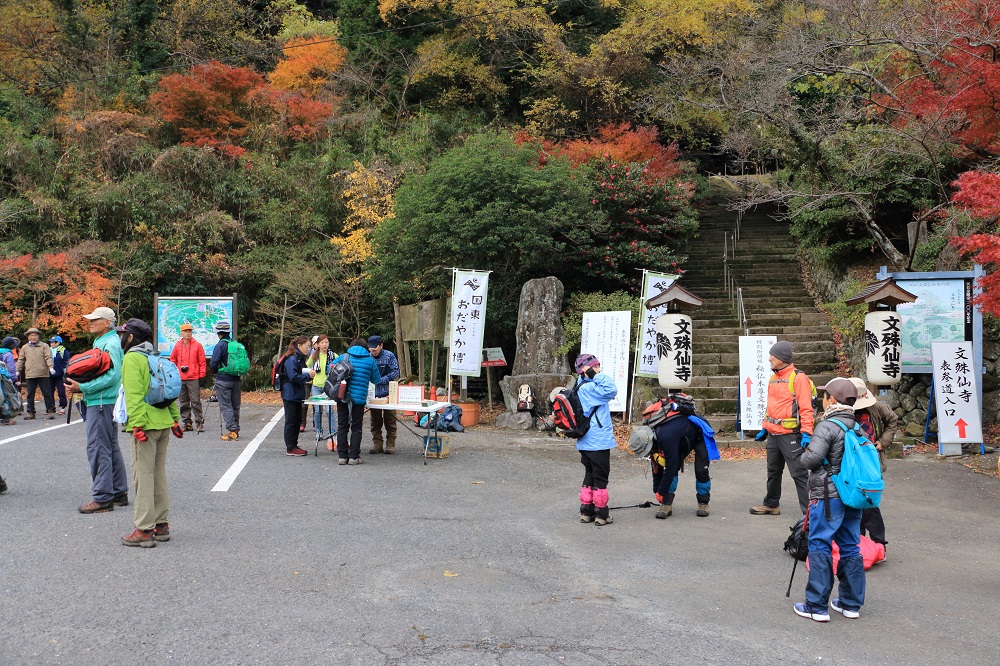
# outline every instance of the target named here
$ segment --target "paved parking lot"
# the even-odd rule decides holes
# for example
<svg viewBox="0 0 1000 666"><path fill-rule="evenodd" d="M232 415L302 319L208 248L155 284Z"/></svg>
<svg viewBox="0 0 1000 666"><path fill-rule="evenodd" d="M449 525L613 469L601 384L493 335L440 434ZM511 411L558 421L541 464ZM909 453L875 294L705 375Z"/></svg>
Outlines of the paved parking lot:
<svg viewBox="0 0 1000 666"><path fill-rule="evenodd" d="M790 600L784 596L793 561L779 549L795 517L792 502L781 517L752 517L747 511L763 494L764 461L715 463L711 515L696 519L693 475L682 475L673 518L657 522L653 509L621 509L607 528L579 524L576 512L581 468L573 448L552 438L522 438L496 430L452 435L453 456L421 465L416 438L404 433L396 456L367 456L364 466L342 468L326 450L307 458L285 457L279 421L226 492L212 491L253 437L275 416L274 406L246 406L241 442L219 442L214 405L206 434L170 443L171 541L150 549L124 548L118 538L131 529L131 509L84 517L75 508L90 498L82 423L6 442L54 422L21 423L0 433L0 470L12 488L0 501L0 664L125 664L141 662L199 664L999 664L996 616L1000 530L1000 485L995 479L935 460L897 461L890 468L884 509L889 537L888 561L868 573L868 602L859 621L835 617L825 626L792 615L791 603L802 597L806 576L800 566ZM651 499L645 465L616 452L611 479L612 506ZM786 479L786 499L795 496Z"/></svg>

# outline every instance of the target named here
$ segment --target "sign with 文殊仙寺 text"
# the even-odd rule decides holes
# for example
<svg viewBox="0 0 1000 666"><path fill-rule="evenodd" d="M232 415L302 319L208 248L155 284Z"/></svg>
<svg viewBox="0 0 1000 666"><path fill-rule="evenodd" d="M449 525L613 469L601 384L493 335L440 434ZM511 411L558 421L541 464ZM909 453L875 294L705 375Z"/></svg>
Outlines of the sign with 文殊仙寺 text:
<svg viewBox="0 0 1000 666"><path fill-rule="evenodd" d="M961 453L960 446L949 451L944 449L945 444L982 443L982 424L977 378L974 364L973 343L967 342L936 342L931 344L934 390L938 424L938 439L942 447L942 453Z"/></svg>
<svg viewBox="0 0 1000 666"><path fill-rule="evenodd" d="M658 369L656 339L656 323L660 315L667 313L667 306L663 305L650 310L645 308L645 302L671 286L678 279L677 275L645 272L641 300L638 343L636 368L635 375L641 377L658 378Z"/></svg>
<svg viewBox="0 0 1000 666"><path fill-rule="evenodd" d="M482 354L487 298L489 272L456 269L454 273L454 291L452 297L449 355L449 372L453 375L479 377L481 373Z"/></svg>
<svg viewBox="0 0 1000 666"><path fill-rule="evenodd" d="M611 412L624 412L627 402L629 359L629 340L631 328L631 311L616 311L614 312L587 312L582 315L581 353L593 354L601 363L601 372L611 377L618 389L617 396L608 404Z"/></svg>
<svg viewBox="0 0 1000 666"><path fill-rule="evenodd" d="M777 336L739 336L739 363L740 371L739 380L740 418L742 430L760 430L766 413L769 378L772 373L769 362L769 350L777 341Z"/></svg>

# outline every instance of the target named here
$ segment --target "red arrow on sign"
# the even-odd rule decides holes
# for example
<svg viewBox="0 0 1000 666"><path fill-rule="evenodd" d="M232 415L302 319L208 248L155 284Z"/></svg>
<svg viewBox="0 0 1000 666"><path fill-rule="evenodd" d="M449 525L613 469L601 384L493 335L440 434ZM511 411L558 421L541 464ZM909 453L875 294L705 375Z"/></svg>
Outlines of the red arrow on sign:
<svg viewBox="0 0 1000 666"><path fill-rule="evenodd" d="M749 397L751 396L751 390L753 383L752 379L748 376L744 383L746 386L746 396Z"/></svg>
<svg viewBox="0 0 1000 666"><path fill-rule="evenodd" d="M959 431L959 437L965 440L966 436L966 429L968 425L964 420L960 418L955 424Z"/></svg>

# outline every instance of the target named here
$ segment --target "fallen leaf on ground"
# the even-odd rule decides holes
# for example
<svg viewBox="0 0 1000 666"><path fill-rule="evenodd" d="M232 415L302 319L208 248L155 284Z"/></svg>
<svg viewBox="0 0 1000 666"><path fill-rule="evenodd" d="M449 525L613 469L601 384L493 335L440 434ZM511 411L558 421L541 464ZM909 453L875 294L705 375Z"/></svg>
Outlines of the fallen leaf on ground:
<svg viewBox="0 0 1000 666"><path fill-rule="evenodd" d="M460 575L459 573L455 573L447 570L445 570L443 574L446 577L459 577Z"/></svg>

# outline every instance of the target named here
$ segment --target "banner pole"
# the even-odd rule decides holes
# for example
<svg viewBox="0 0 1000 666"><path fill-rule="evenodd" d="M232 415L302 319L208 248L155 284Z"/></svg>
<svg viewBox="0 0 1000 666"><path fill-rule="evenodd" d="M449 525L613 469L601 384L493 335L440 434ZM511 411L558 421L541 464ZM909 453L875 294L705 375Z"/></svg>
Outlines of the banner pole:
<svg viewBox="0 0 1000 666"><path fill-rule="evenodd" d="M626 423L630 425L633 412L633 405L635 394L635 382L639 365L640 346L641 334L645 321L645 317L643 313L643 298L645 293L646 283L647 269L642 269L639 300L639 318L638 326L636 330L636 336L633 373L631 383L632 389L629 397Z"/></svg>

